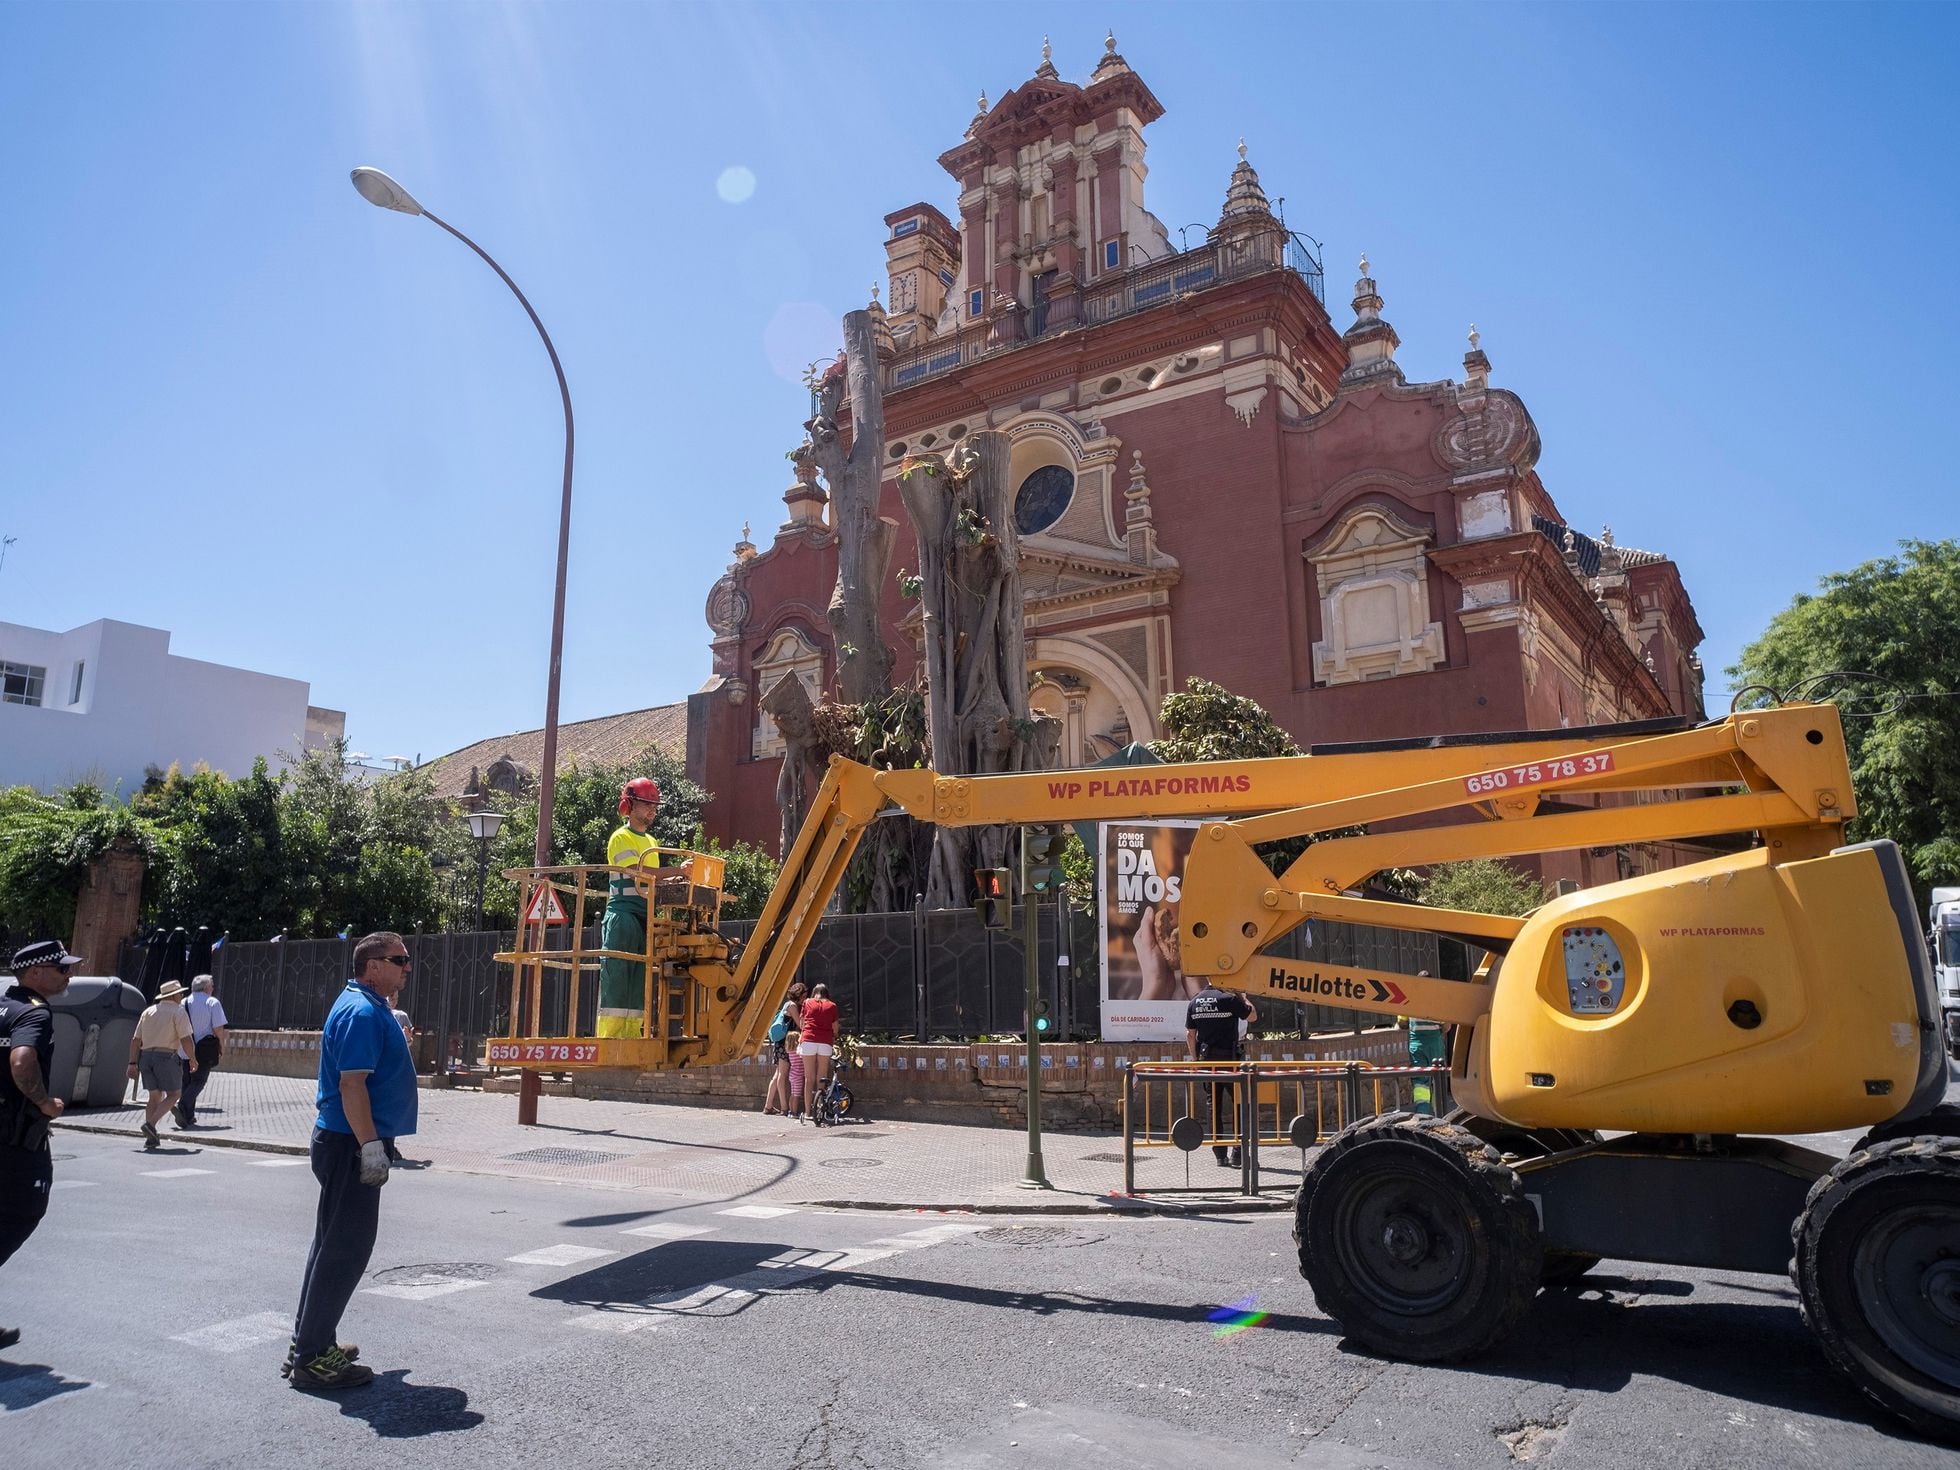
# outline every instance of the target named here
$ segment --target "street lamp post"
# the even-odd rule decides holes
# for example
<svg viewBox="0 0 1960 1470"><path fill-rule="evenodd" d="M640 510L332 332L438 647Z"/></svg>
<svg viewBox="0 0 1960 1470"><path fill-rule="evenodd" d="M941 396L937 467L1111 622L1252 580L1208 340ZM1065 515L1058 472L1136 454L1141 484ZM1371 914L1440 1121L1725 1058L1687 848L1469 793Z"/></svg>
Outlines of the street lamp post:
<svg viewBox="0 0 1960 1470"><path fill-rule="evenodd" d="M560 392L565 423L564 457L545 721L540 773L538 825L534 861L539 868L549 865L555 785L555 771L574 453L573 412L565 375L551 339L528 299L502 267L476 242L426 209L385 172L362 166L351 171L352 183L363 198L379 207L426 218L473 250L503 281L523 307L537 331L550 358Z"/></svg>
<svg viewBox="0 0 1960 1470"><path fill-rule="evenodd" d="M478 848L477 876L474 900L474 931L481 932L483 928L483 910L490 846L506 819L506 814L487 810L477 810L467 814L466 820L472 837L476 840Z"/></svg>
<svg viewBox="0 0 1960 1470"><path fill-rule="evenodd" d="M574 420L567 382L555 348L540 318L517 285L496 261L473 240L426 209L385 172L361 166L351 171L351 182L364 199L377 206L406 214L423 216L470 248L492 269L518 299L536 329L549 356L560 392L565 424L561 509L557 547L546 709L540 771L538 819L534 863L541 868L550 864L562 651L574 450ZM540 1084L537 1072L525 1070L520 1073L519 1124L536 1124Z"/></svg>

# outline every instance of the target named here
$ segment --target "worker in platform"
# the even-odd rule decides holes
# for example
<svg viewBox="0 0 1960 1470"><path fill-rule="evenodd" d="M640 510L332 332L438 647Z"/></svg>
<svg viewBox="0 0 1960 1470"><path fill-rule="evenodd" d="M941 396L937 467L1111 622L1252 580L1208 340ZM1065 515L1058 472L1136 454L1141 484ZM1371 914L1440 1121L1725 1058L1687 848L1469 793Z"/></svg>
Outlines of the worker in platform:
<svg viewBox="0 0 1960 1470"><path fill-rule="evenodd" d="M659 791L653 779L641 777L628 781L622 789L617 809L626 822L612 834L607 847L607 866L617 869L633 869L645 880L687 875L692 864L671 868L657 867L657 843L649 831L658 811ZM608 956L601 961L597 1035L601 1038L639 1038L647 995L647 974L644 962ZM647 900L633 873L616 871L610 876L607 905L602 927L602 946L608 950L644 956L647 946Z"/></svg>

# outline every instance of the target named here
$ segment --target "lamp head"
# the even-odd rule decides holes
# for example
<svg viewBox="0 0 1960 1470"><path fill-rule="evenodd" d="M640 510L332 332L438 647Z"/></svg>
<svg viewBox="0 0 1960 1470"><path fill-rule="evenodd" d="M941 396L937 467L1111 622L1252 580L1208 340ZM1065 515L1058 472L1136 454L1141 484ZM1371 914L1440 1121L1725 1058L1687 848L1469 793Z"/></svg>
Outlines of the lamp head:
<svg viewBox="0 0 1960 1470"><path fill-rule="evenodd" d="M504 822L507 814L486 810L480 810L469 813L466 818L472 837L480 841L485 841L495 838Z"/></svg>
<svg viewBox="0 0 1960 1470"><path fill-rule="evenodd" d="M370 167L357 167L351 171L351 180L362 197L376 206L411 215L420 215L425 212L419 202L386 173Z"/></svg>

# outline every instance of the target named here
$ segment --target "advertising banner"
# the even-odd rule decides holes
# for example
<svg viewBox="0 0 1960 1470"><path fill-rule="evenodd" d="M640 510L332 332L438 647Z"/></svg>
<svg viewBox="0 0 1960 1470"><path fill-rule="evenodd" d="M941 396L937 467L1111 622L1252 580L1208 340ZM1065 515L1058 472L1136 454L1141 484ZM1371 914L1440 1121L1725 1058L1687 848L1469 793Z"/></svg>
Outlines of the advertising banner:
<svg viewBox="0 0 1960 1470"><path fill-rule="evenodd" d="M1104 821L1100 826L1100 923L1102 955L1101 1037L1109 1041L1178 1041L1184 1039L1187 1002L1202 986L1185 980L1180 959L1177 926L1184 863L1199 823L1192 820L1157 820L1144 822Z"/></svg>

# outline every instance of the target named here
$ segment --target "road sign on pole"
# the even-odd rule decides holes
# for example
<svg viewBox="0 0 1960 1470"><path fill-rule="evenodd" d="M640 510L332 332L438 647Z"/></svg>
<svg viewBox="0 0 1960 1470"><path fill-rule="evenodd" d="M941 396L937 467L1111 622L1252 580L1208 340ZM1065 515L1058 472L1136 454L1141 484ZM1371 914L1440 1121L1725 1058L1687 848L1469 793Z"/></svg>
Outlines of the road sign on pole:
<svg viewBox="0 0 1960 1470"><path fill-rule="evenodd" d="M530 923L561 924L569 922L568 916L553 886L547 882L539 884L525 913L525 922Z"/></svg>

